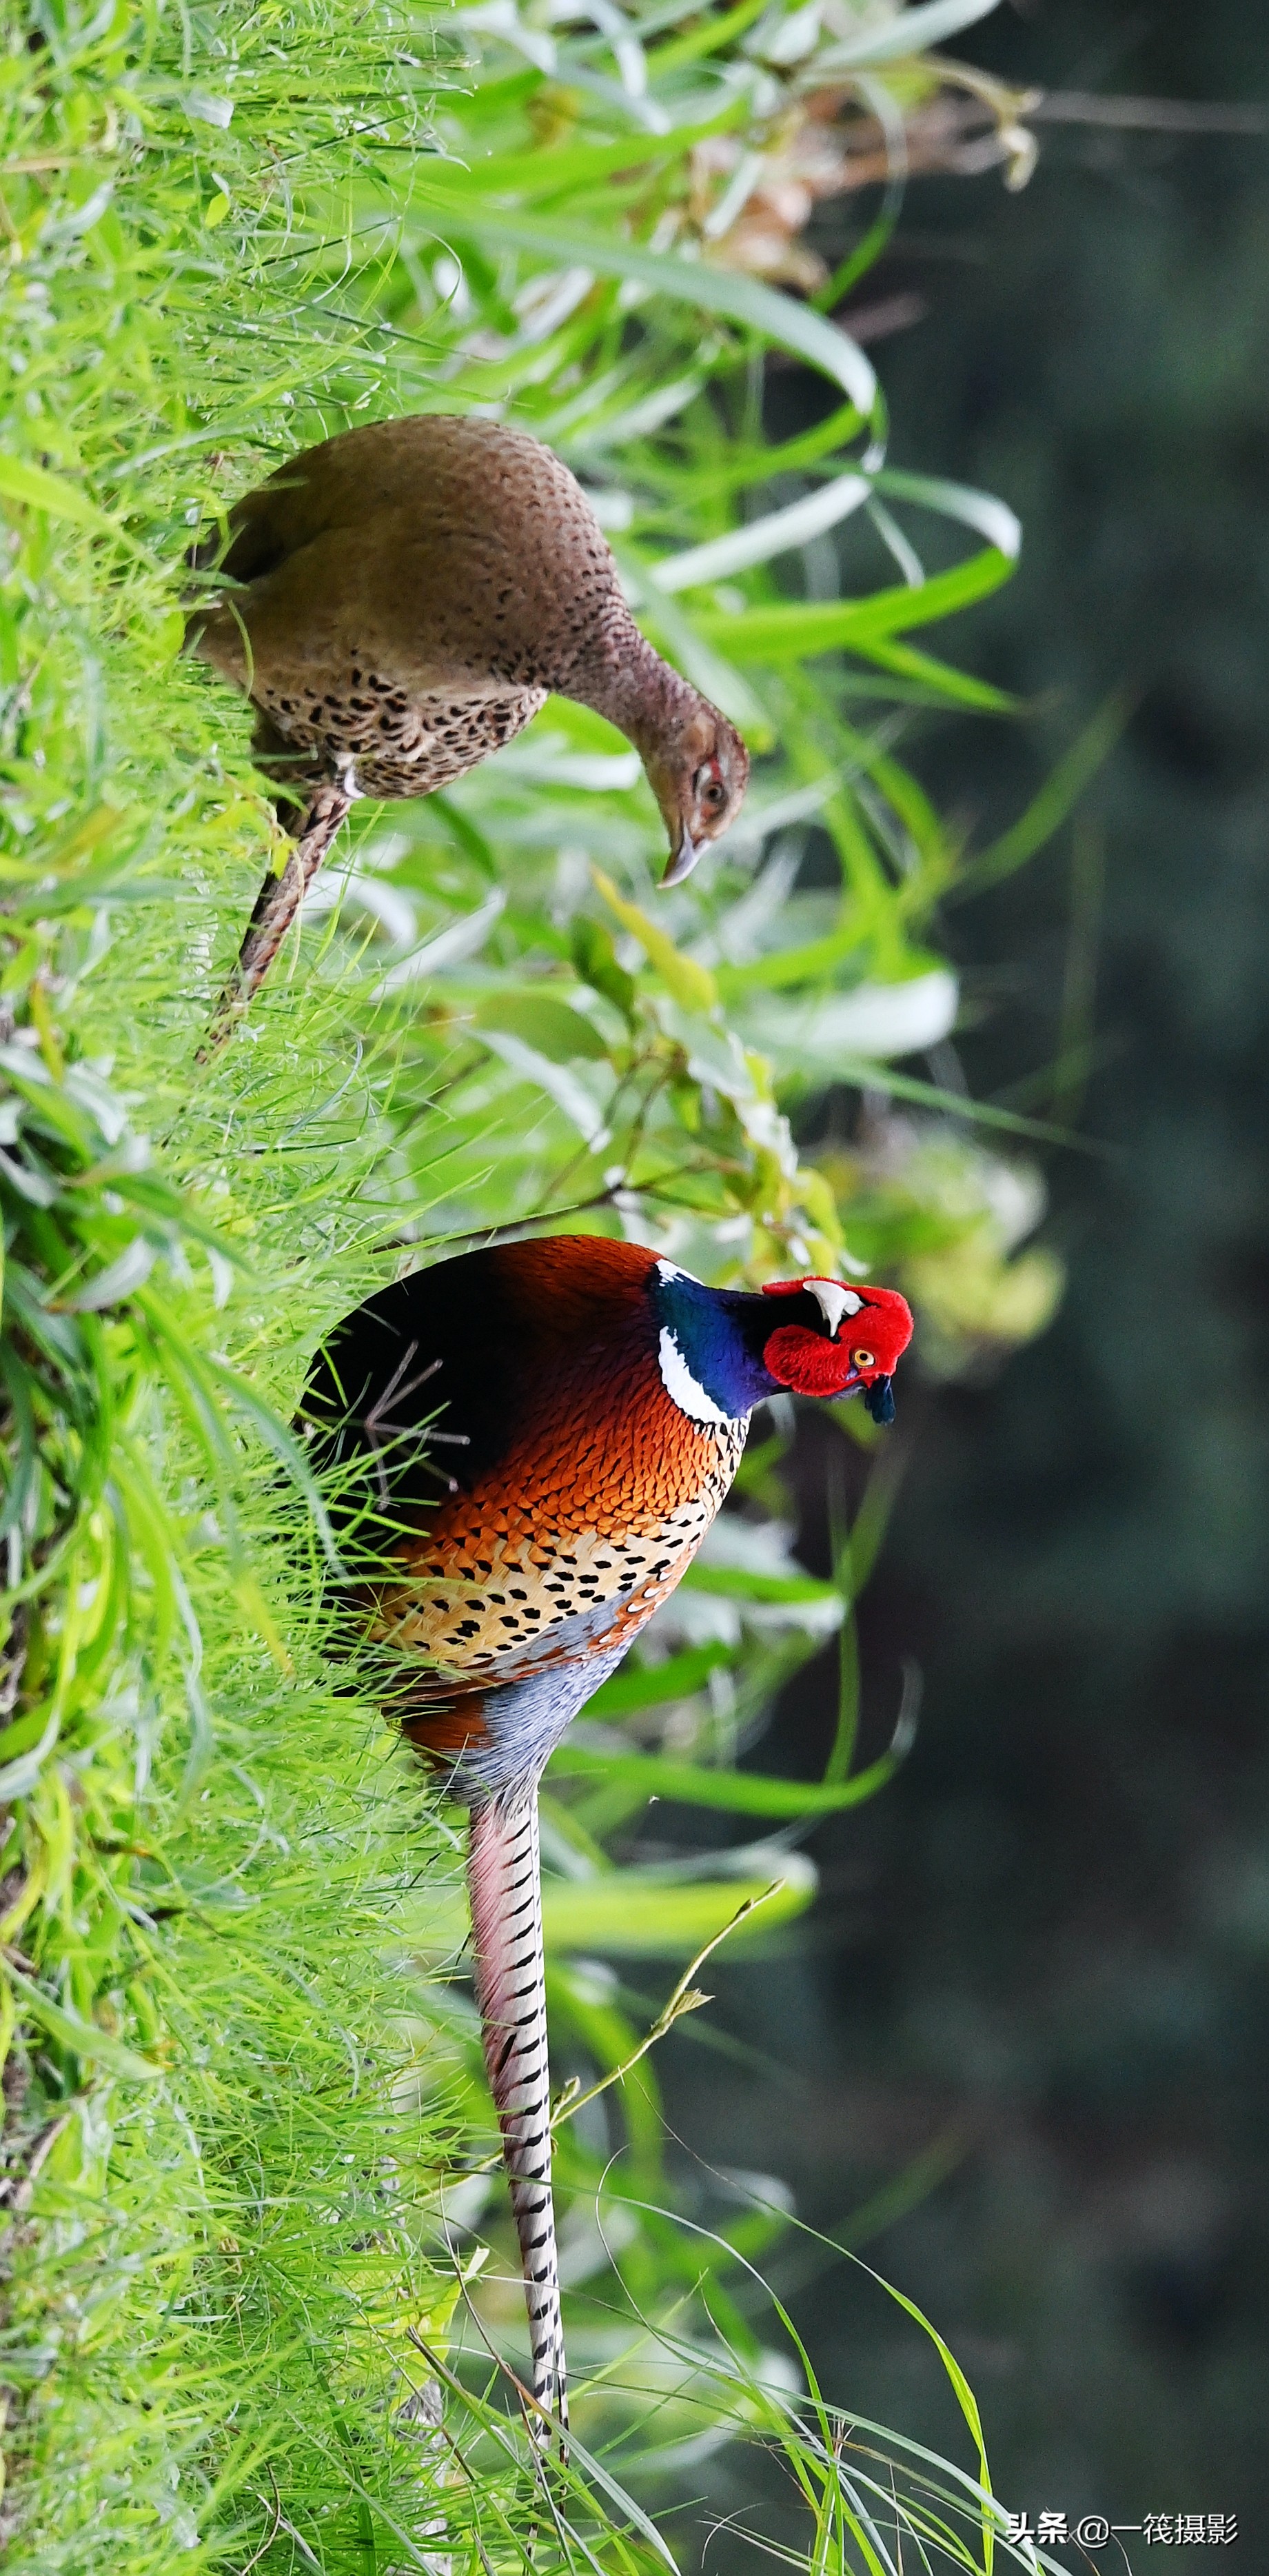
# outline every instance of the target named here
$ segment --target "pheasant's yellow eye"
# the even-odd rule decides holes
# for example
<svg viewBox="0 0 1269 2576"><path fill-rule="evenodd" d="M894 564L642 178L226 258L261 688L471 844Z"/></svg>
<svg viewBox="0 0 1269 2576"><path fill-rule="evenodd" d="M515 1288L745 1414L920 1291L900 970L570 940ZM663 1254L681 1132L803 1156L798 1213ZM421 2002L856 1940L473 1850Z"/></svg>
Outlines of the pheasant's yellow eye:
<svg viewBox="0 0 1269 2576"><path fill-rule="evenodd" d="M874 1353L866 1348L858 1348L851 1352L852 1364L859 1369L870 1368L876 1364Z"/></svg>

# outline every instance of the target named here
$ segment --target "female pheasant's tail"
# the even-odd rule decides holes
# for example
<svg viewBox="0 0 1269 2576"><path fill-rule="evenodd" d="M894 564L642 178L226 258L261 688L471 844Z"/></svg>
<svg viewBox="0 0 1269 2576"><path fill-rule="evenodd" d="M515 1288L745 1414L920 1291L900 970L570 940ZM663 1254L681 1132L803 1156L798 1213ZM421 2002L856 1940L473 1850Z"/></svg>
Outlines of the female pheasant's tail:
<svg viewBox="0 0 1269 2576"><path fill-rule="evenodd" d="M243 938L235 970L218 998L207 1035L195 1061L206 1063L227 1040L266 975L354 799L341 783L325 782L315 790L307 806L301 830L280 877L271 872L265 879Z"/></svg>
<svg viewBox="0 0 1269 2576"><path fill-rule="evenodd" d="M500 2125L526 2291L532 2361L532 2393L545 2414L532 2420L533 2435L545 2446L551 2440L550 2416L566 2431L568 2420L566 2374L551 2176L551 2128L536 1785L507 1806L494 1798L472 1807L468 1867L477 1990L486 2066Z"/></svg>

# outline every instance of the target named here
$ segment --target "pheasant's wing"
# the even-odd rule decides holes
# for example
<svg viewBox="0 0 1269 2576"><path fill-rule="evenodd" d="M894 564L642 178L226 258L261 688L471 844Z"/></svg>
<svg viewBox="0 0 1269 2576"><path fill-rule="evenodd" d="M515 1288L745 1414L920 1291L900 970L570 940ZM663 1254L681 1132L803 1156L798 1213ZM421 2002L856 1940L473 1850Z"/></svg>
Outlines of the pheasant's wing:
<svg viewBox="0 0 1269 2576"><path fill-rule="evenodd" d="M524 1372L516 1363L525 1346L493 1256L482 1250L413 1274L368 1299L333 1328L314 1359L299 1416L315 1465L346 1473L351 1501L334 1496L337 1512L364 1508L376 1500L407 1525L420 1526L455 1480L467 1489L512 1447L525 1395Z"/></svg>
<svg viewBox="0 0 1269 2576"><path fill-rule="evenodd" d="M359 498L350 490L347 472L331 471L324 465L332 449L320 448L291 462L261 487L243 496L230 513L231 541L221 568L235 581L247 585L274 572L333 528L352 526L364 528L376 509L377 494L362 488Z"/></svg>
<svg viewBox="0 0 1269 2576"><path fill-rule="evenodd" d="M400 420L364 425L289 460L263 485L242 497L230 514L232 539L223 570L243 584L259 580L332 530L351 530L364 539L378 519L404 512L416 528L457 535L465 525L488 528L490 513L488 444L468 423L439 416L409 416Z"/></svg>
<svg viewBox="0 0 1269 2576"><path fill-rule="evenodd" d="M501 700L545 685L539 669L541 637L548 632L544 566L510 563L496 533L476 526L438 530L403 508L369 508L358 525L333 525L309 533L281 501L254 514L222 567L238 585L222 605L198 616L198 649L239 687L266 696L270 710L283 721L351 727L354 738L380 713L434 701L441 723L470 699Z"/></svg>
<svg viewBox="0 0 1269 2576"><path fill-rule="evenodd" d="M559 461L534 441L488 421L421 416L363 426L293 459L235 505L223 571L250 596L239 600L257 663L277 693L288 665L302 696L303 674L350 667L408 680L414 697L432 690L551 686L577 653L582 633L603 627L610 648L635 641L609 550L580 487ZM225 644L209 625L213 659L226 669Z"/></svg>

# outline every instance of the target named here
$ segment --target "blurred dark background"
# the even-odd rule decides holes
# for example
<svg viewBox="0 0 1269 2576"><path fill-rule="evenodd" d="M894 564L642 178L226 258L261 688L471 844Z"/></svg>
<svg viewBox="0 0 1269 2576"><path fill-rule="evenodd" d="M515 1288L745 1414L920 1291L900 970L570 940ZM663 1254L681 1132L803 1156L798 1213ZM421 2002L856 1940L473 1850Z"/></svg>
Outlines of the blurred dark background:
<svg viewBox="0 0 1269 2576"><path fill-rule="evenodd" d="M872 1748L885 1737L906 1652L926 1676L920 1741L900 1781L873 1805L813 1836L825 1892L801 1959L714 1971L724 2027L790 2072L766 2083L676 2041L665 2059L672 2115L705 2155L783 2175L810 2221L833 2230L897 2177L915 2205L867 2236L866 2257L925 2308L963 2361L982 2404L997 2490L1009 2504L1138 2522L1149 2512L1238 2512L1240 2567L1269 2566L1269 1691L1269 1204L1265 1174L1269 1040L1269 139L1042 126L1039 171L1020 197L992 178L921 181L869 295L916 294L926 319L871 350L894 409L894 462L958 477L1007 498L1026 523L1022 570L999 597L930 641L1040 706L1021 729L958 721L927 734L915 758L937 800L987 838L1013 818L1079 724L1116 684L1130 684L1135 709L1073 835L948 923L981 1024L960 1045L974 1091L1044 1109L1047 1091L1012 1092L1057 1050L1073 909L1096 934L1098 1056L1079 1115L1105 1155L1049 1154L1049 1236L1069 1263L1069 1293L1054 1329L980 1388L900 1389L908 1474L862 1627ZM951 48L1024 84L1199 101L1269 99L1269 14L1249 0L1017 0ZM950 2444L955 2418L919 2333L859 2274L794 2253L776 2266L828 2390L879 2420ZM833 1676L818 1666L786 1704L763 1758L809 1774L827 1749ZM801 1460L807 1559L824 1567L822 1430L807 1426ZM781 428L793 425L797 380L780 390Z"/></svg>

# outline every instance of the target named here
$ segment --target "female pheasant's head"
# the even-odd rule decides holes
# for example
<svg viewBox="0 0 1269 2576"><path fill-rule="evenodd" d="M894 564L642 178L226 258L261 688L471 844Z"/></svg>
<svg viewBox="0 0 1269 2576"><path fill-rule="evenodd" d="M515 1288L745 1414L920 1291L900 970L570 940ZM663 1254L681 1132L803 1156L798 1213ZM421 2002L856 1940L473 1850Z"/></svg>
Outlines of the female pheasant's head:
<svg viewBox="0 0 1269 2576"><path fill-rule="evenodd" d="M651 1277L659 1331L658 1355L662 1384L680 1410L697 1423L737 1420L775 1393L787 1391L823 1398L847 1397L862 1392L873 1420L882 1426L894 1420L893 1373L914 1329L910 1307L897 1291L871 1285L856 1286L818 1277L769 1284L760 1295L709 1289L666 1261L657 1261ZM787 1301L774 1311L766 1299Z"/></svg>
<svg viewBox="0 0 1269 2576"><path fill-rule="evenodd" d="M663 889L681 883L694 868L704 847L725 832L741 810L749 774L749 755L731 721L693 692L691 710L643 751L645 767L669 834L671 861L661 881Z"/></svg>

